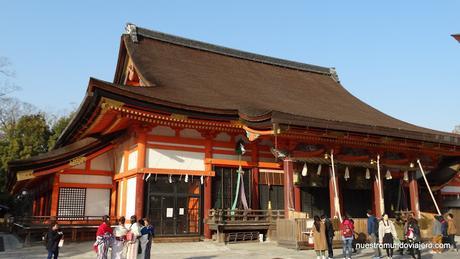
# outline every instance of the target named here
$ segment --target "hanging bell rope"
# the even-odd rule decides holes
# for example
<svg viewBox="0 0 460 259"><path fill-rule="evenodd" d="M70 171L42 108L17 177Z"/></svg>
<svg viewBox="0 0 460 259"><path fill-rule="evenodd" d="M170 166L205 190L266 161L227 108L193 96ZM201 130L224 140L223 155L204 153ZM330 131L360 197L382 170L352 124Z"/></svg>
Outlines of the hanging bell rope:
<svg viewBox="0 0 460 259"><path fill-rule="evenodd" d="M441 215L441 213L436 200L433 194L429 184L425 175L425 173L421 163L420 160L417 160L417 162L419 166L420 170L426 185L432 199L438 213L438 215Z"/></svg>
<svg viewBox="0 0 460 259"><path fill-rule="evenodd" d="M381 177L380 160L380 155L378 155L377 158L377 173L378 181L377 183L379 190L380 201L380 205L382 216L385 211L384 202L383 191Z"/></svg>
<svg viewBox="0 0 460 259"><path fill-rule="evenodd" d="M341 223L342 221L342 217L341 213L340 204L338 196L337 186L336 179L335 170L334 157L334 153L332 149L331 152L331 156L332 172L334 191L334 202L336 210L336 213L338 213L338 216Z"/></svg>

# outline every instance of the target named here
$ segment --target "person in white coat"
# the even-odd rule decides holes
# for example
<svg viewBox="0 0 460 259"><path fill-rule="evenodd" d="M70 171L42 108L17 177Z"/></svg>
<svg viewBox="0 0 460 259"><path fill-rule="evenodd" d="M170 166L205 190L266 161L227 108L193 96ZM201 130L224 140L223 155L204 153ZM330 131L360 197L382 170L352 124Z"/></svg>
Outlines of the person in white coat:
<svg viewBox="0 0 460 259"><path fill-rule="evenodd" d="M382 244L387 253L387 258L392 259L393 255L394 247L394 240L398 239L396 231L394 224L391 220L389 220L388 214L384 213L382 217L382 219L379 224L379 238L380 244Z"/></svg>
<svg viewBox="0 0 460 259"><path fill-rule="evenodd" d="M139 239L138 239L141 235L140 231L141 227L137 221L136 215L135 217L134 215L130 217L131 226L130 224L129 230L126 236L127 238L127 259L137 259L138 253Z"/></svg>
<svg viewBox="0 0 460 259"><path fill-rule="evenodd" d="M112 249L111 258L114 259L125 259L125 249L126 237L128 230L125 226L125 217L121 216L118 221L118 225L114 227L113 233L114 235L114 241L112 245Z"/></svg>

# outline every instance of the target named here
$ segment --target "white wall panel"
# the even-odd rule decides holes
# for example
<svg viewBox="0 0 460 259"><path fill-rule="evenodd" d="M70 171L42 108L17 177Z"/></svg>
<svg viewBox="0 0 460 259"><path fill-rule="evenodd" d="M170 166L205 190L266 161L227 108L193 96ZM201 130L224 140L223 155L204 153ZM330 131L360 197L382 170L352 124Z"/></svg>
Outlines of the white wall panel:
<svg viewBox="0 0 460 259"><path fill-rule="evenodd" d="M136 179L135 177L127 180L127 184L126 203L126 211L125 215L127 219L128 218L135 214L136 193Z"/></svg>
<svg viewBox="0 0 460 259"><path fill-rule="evenodd" d="M91 169L94 170L103 170L112 171L113 167L113 160L109 154L110 153L105 153L91 160Z"/></svg>
<svg viewBox="0 0 460 259"><path fill-rule="evenodd" d="M137 150L132 152L129 155L128 162L129 160L128 166L128 170L134 169L137 168L137 160L138 154Z"/></svg>
<svg viewBox="0 0 460 259"><path fill-rule="evenodd" d="M93 184L112 184L112 177L110 176L90 175L86 175L68 174L61 174L60 177L60 182L67 183L72 183Z"/></svg>
<svg viewBox="0 0 460 259"><path fill-rule="evenodd" d="M154 135L165 136L170 136L174 137L176 135L175 130L172 129L168 127L164 126L158 126L154 128L153 128L150 134Z"/></svg>
<svg viewBox="0 0 460 259"><path fill-rule="evenodd" d="M443 188L442 187L442 192L455 193L460 193L460 187L458 186L447 186Z"/></svg>
<svg viewBox="0 0 460 259"><path fill-rule="evenodd" d="M88 188L86 191L86 197L85 216L96 216L109 215L110 201L110 189L94 189Z"/></svg>
<svg viewBox="0 0 460 259"><path fill-rule="evenodd" d="M148 148L147 151L147 167L150 168L173 169L192 170L205 170L204 162L205 154L203 153L183 151L171 150L167 150Z"/></svg>

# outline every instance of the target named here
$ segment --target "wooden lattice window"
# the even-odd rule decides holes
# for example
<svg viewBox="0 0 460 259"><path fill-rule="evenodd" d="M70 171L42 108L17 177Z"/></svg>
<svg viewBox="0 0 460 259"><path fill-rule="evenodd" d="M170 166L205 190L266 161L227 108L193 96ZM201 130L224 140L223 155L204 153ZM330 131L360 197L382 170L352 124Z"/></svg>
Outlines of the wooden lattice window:
<svg viewBox="0 0 460 259"><path fill-rule="evenodd" d="M58 217L67 218L75 218L84 217L85 215L86 192L86 188L60 188L59 190Z"/></svg>

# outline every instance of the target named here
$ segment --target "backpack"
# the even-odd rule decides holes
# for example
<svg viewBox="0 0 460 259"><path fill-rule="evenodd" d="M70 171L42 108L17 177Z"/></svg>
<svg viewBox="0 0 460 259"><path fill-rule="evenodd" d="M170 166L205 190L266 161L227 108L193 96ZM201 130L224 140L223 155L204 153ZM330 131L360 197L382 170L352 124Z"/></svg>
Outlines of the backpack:
<svg viewBox="0 0 460 259"><path fill-rule="evenodd" d="M375 216L373 219L374 224L373 227L373 232L377 237L379 233L379 222L377 218Z"/></svg>
<svg viewBox="0 0 460 259"><path fill-rule="evenodd" d="M410 225L407 229L406 236L407 239L411 240L415 239L415 231L413 227L411 226Z"/></svg>
<svg viewBox="0 0 460 259"><path fill-rule="evenodd" d="M443 236L447 236L448 224L446 220L442 219L441 222L441 228L442 234Z"/></svg>
<svg viewBox="0 0 460 259"><path fill-rule="evenodd" d="M349 225L350 224L345 224L343 229L342 230L342 236L346 238L349 238L353 236L353 232Z"/></svg>

